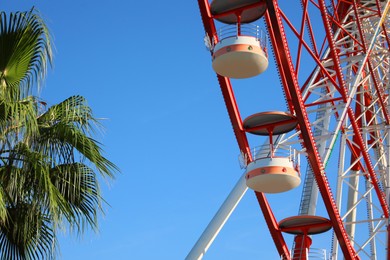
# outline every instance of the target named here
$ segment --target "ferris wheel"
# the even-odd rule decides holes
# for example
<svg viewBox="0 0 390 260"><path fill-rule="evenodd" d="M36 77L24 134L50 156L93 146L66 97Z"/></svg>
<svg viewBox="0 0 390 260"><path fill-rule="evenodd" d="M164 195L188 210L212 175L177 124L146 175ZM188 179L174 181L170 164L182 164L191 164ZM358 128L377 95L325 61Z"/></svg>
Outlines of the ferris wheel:
<svg viewBox="0 0 390 260"><path fill-rule="evenodd" d="M205 42L211 53L212 67L217 74L219 83L241 154L240 161L246 171L186 259L201 259L215 236L248 187L254 191L280 259L390 259L389 205L390 193L390 114L389 99L390 79L390 0L302 0L298 1L254 0L198 0L201 16L206 33ZM287 106L285 111L254 111L253 115L242 120L230 79L244 80L266 73L269 63L275 61ZM266 198L268 193L282 193L298 187L303 188L297 215L277 220L272 210L279 205L271 205ZM332 232L327 254L310 247L317 235L324 232ZM248 140L248 135L265 136L267 141L261 147L252 147ZM293 245L287 245L284 237L288 234L295 236ZM262 20L267 27L264 33L255 23ZM319 216L317 210L319 203L325 208L325 215Z"/></svg>

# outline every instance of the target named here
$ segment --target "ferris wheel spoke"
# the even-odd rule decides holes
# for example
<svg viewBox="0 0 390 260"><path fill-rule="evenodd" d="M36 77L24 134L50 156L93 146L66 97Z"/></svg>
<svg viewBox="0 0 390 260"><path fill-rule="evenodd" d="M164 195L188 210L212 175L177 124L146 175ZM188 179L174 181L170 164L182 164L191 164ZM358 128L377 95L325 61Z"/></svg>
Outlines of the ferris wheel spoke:
<svg viewBox="0 0 390 260"><path fill-rule="evenodd" d="M207 0L198 0L206 35L206 43L212 55L213 68L217 73L218 80L241 155L241 163L247 171L247 185L254 190L279 255L287 259L298 257L302 259L307 256L310 243L305 229L292 231L291 222L308 223L318 219L316 207L324 207L329 218L333 230L335 239L332 243L332 256L337 258L339 246L345 259L358 259L366 256L377 260L385 255L390 260L390 233L387 228L389 218L390 180L390 84L390 36L390 0L368 0L350 1L328 0L304 0L286 3L276 0L212 0L211 6ZM241 34L245 24L264 16L273 55L289 113L257 113L242 121L229 77L241 79L258 75L268 66L267 46L255 42ZM287 149L294 154L290 159L295 165L284 172L291 171L293 175L280 175L299 182L299 161L294 161L297 154L307 157L308 165L305 170L298 216L285 219L278 224L264 192L278 192L275 187L254 183L253 178L265 180L275 176L267 173L270 168L273 172L279 165L272 164L264 166L266 159L274 162L273 155ZM269 135L269 143L262 154L250 149L247 134ZM219 34L214 20L233 26L237 34L227 40ZM243 56L256 54L262 66L240 70L248 64L237 58L239 53ZM279 139L273 139L275 127L296 122L296 131L282 134ZM282 232L296 232L291 257L281 231L281 223L285 224ZM234 57L234 62L241 62L236 68L226 57ZM287 120L268 122L264 119L280 119L287 115ZM279 192L289 190L278 183ZM318 205L318 199L324 204ZM245 40L252 43L246 45Z"/></svg>
<svg viewBox="0 0 390 260"><path fill-rule="evenodd" d="M353 135L360 134L357 125L363 118L367 114L372 113L369 118L368 125L374 125L380 122L386 122L386 100L383 99L383 90L381 94L380 89L372 76L376 74L383 78L383 70L378 73L374 70L370 60L377 60L372 57L368 60L368 55L362 56L348 56L348 53L353 53L357 52L355 47L350 47L350 52L342 46L356 46L357 38L351 37L339 39L335 36L335 46L332 48L344 49L343 56L339 61L332 59L328 59L324 62L324 66L318 68L317 73L313 75L312 85L306 86L304 95L306 102L310 100L307 107L310 107L316 104L329 102L335 108L335 96L341 88L336 86L334 81L329 80L329 76L332 78L338 75L340 79L337 81L343 83L344 77L340 75L351 75L345 80L346 91L340 95L346 96L350 99L342 105L343 111L338 110L334 115L338 122L344 121L344 118L351 118L350 125L350 129L353 129ZM380 145L376 146L372 145L375 141L371 140L371 147L363 137L347 140L351 149L359 149L360 155L355 158L359 165L366 165L372 161L372 156L367 153L362 155L362 151L373 149L374 151L379 149ZM360 95L358 87L363 82L367 82L367 78L362 77L363 73L359 73L368 66L368 79L374 82L369 84L374 86L374 90L368 89L368 93L376 99L365 108L363 103L354 99L355 95ZM378 182L381 183L383 178L377 178L376 173L382 171L375 171L373 166L369 166L365 171L370 173L370 178L373 182L376 189L377 197L383 200L383 196L382 191ZM320 133L324 133L329 124L323 125L318 118L328 118L317 109L308 113L316 113L318 119L312 120L312 127ZM314 136L318 147L324 146L326 138L320 134ZM350 104L358 104L365 113L357 114L349 109ZM369 133L372 139L380 140L382 136L377 130ZM341 27L344 33L352 29L356 30L354 23L350 22L347 27ZM334 63L347 64L339 68L338 74L334 67ZM324 69L328 72L321 74L326 76L321 80L318 80L319 76ZM339 123L334 132L344 129ZM388 206L382 202L383 212L387 211ZM318 99L308 99L314 95L318 95ZM382 103L374 109L372 109L374 102L375 104ZM320 91L324 85L328 92ZM364 44L358 42L357 45L360 49ZM354 35L352 32L346 34L349 36ZM297 32L293 30L296 36L298 36ZM369 48L368 53L373 52ZM302 197L306 196L304 191ZM376 68L380 66L376 63ZM382 160L382 164L387 163ZM337 43L339 47L335 47ZM369 146L366 150L365 146ZM347 38L349 43L346 43ZM360 162L361 158L364 161Z"/></svg>

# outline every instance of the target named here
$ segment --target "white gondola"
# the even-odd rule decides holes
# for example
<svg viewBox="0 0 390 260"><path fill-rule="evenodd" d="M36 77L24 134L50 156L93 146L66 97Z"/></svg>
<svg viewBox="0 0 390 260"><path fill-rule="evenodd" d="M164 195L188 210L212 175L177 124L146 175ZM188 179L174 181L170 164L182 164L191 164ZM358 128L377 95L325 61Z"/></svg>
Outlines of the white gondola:
<svg viewBox="0 0 390 260"><path fill-rule="evenodd" d="M232 36L221 40L214 46L212 67L217 74L227 77L239 79L244 78L249 78L260 74L266 70L268 66L268 59L264 47L261 46L261 42L258 38L250 36Z"/></svg>
<svg viewBox="0 0 390 260"><path fill-rule="evenodd" d="M256 149L252 149L252 161L246 167L246 183L248 187L258 192L271 193L281 193L292 189L300 185L301 181L299 170L299 154L289 146L275 145L272 139L272 135L285 133L294 129L297 124L296 118L290 114L282 112L274 111L260 113L253 115L244 120L244 127L246 131L256 135L268 135L270 139L270 144Z"/></svg>
<svg viewBox="0 0 390 260"><path fill-rule="evenodd" d="M266 5L265 1L253 0L213 0L210 5L211 12L214 18L227 25L219 29L216 35L209 36L213 38L210 44L206 44L211 51L213 55L212 67L216 73L222 76L239 79L248 78L258 75L266 70L268 66L268 59L266 47L266 38L264 33L255 25L251 23L261 18L266 11ZM237 10L241 10L236 12L231 12L231 10ZM244 8L246 6L249 8Z"/></svg>
<svg viewBox="0 0 390 260"><path fill-rule="evenodd" d="M258 159L251 163L247 166L246 177L246 182L248 187L256 191L267 193L279 193L283 192L288 191L300 185L301 179L299 173L295 168L293 162L288 159L290 158L261 158L263 159Z"/></svg>

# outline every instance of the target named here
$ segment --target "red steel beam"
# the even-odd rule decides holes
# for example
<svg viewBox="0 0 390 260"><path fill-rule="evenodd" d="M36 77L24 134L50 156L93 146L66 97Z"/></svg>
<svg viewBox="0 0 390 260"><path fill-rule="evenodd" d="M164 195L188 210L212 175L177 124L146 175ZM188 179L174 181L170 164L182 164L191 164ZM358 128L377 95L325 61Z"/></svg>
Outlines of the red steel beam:
<svg viewBox="0 0 390 260"><path fill-rule="evenodd" d="M293 66L285 33L280 14L278 5L276 0L266 0L268 9L266 16L268 16L266 20L268 27L273 29L268 31L274 40L272 43L274 49L279 57L276 57L277 62L282 69L280 72L282 78L285 78L287 84L283 86L291 96L294 110L298 120L305 148L307 149L308 159L312 169L319 188L319 190L330 218L332 222L333 228L339 242L341 248L346 259L360 259L352 246L344 227L329 185L321 158L316 146L310 123L308 117L301 94L300 89Z"/></svg>
<svg viewBox="0 0 390 260"><path fill-rule="evenodd" d="M378 85L378 80L374 71L372 63L370 59L367 59L367 63L373 82L373 84L378 94L379 100L380 105L381 105L386 122L387 126L390 122L390 119L388 113L387 105L384 100L382 93L384 91L380 91L380 89ZM364 54L368 55L372 54L367 52L370 51L371 53L371 50L367 50L368 44L366 41L363 31L359 11L356 2L352 4L353 8L356 18L356 22L360 36L364 52Z"/></svg>
<svg viewBox="0 0 390 260"><path fill-rule="evenodd" d="M217 74L218 80L230 119L240 150L244 153L248 155L249 162L252 161L249 144L244 130L243 125L232 87L229 78L224 77ZM287 260L290 260L288 248L274 216L270 206L264 194L262 193L255 192L258 201L272 238L279 254L285 256ZM213 18L211 14L208 0L198 0L198 3L204 27L206 32L210 38L214 37L216 34L216 30Z"/></svg>
<svg viewBox="0 0 390 260"><path fill-rule="evenodd" d="M362 136L360 132L360 129L356 121L355 116L353 109L350 106L346 108L347 113L351 123L352 128L356 137L357 144L358 144L360 149L373 185L382 208L384 216L387 218L389 217L389 211L385 196L378 184L378 180L375 171L373 167ZM320 8L322 15L323 22L325 29L331 54L332 59L334 63L334 69L340 86L341 94L344 98L344 102L348 103L348 93L341 68L341 64L338 53L338 50L335 44L333 34L332 25L328 16L326 6L325 0L319 0Z"/></svg>

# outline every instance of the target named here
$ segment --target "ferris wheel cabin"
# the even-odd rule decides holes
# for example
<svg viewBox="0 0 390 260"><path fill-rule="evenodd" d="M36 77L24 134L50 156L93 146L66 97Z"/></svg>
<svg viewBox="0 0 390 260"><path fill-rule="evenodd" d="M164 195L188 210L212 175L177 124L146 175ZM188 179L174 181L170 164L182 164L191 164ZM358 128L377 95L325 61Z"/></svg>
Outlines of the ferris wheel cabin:
<svg viewBox="0 0 390 260"><path fill-rule="evenodd" d="M231 10L236 10L248 5L252 5L260 2L257 0L234 0L230 1L218 0L213 0L210 6L212 14L221 22L227 24L219 30L210 42L212 53L212 67L217 74L227 77L239 79L252 77L260 74L266 70L268 66L267 50L265 33L257 26L250 23L264 16L266 9L265 3L258 4L250 8L237 12L231 12Z"/></svg>
<svg viewBox="0 0 390 260"><path fill-rule="evenodd" d="M275 111L271 112L264 112L255 114L244 120L244 127L247 132L257 135L268 135L270 139L270 143L257 149L252 151L253 156L253 161L246 166L246 183L248 187L258 192L271 193L281 193L292 189L300 185L301 181L299 170L299 154L289 146L282 145L273 143L272 136L282 134L293 130L297 124L297 120L293 115L282 112Z"/></svg>

